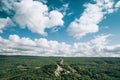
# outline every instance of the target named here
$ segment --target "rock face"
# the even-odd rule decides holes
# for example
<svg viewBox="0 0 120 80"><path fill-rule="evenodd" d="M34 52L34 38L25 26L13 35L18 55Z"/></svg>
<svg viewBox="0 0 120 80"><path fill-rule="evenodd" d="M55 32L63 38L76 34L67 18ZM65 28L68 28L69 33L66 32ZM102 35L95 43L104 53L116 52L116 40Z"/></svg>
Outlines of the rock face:
<svg viewBox="0 0 120 80"><path fill-rule="evenodd" d="M60 76L62 71L63 71L63 68L61 66L57 65L57 69L55 71L55 75L56 77Z"/></svg>
<svg viewBox="0 0 120 80"><path fill-rule="evenodd" d="M56 77L60 76L62 72L64 69L63 70L62 66L59 65L63 65L63 59L61 59L57 61L57 69L55 71L55 75Z"/></svg>
<svg viewBox="0 0 120 80"><path fill-rule="evenodd" d="M73 68L68 65L66 67L68 68L66 69L64 64L62 63L64 62L63 59L61 59L57 61L57 67L54 73L55 73L55 76L58 77L62 75L62 74L66 74L75 73L76 72Z"/></svg>

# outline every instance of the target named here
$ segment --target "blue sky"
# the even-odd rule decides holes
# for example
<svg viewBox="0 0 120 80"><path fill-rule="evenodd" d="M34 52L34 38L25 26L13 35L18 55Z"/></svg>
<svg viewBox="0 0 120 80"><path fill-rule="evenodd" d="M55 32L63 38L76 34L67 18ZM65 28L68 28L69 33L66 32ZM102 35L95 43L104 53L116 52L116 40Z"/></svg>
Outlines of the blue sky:
<svg viewBox="0 0 120 80"><path fill-rule="evenodd" d="M16 45L12 46L5 46L6 50L1 49L1 54L9 55L27 55L25 51L19 51L19 49L14 49L14 47L18 47L23 46L27 49L33 47L36 49L36 46L40 47L42 54L36 53L40 51L37 51L33 52L34 55L43 56L67 56L65 55L71 56L75 55L76 56L112 56L112 57L116 56L120 56L120 45L119 47L120 41L120 36L119 32L120 28L120 22L119 24L120 18L120 1L118 0L66 0L1 0L0 3L0 31L1 41L0 43L2 47L3 43L7 45L14 45L10 43L13 43ZM57 43L55 46L58 48L52 51L54 52L49 52L48 45L50 48L50 44L52 44ZM60 53L64 50L60 48L62 47L61 46L65 47L67 46L71 46L67 49L70 54L66 54L64 51L63 53L65 54ZM47 41L46 46L47 44L47 48L43 46L42 45L42 44L38 45L38 42L40 38L41 43L45 41L43 40ZM27 45L27 48L26 45L27 43L30 44L29 42L35 43L36 45ZM91 47L84 54L84 50L88 48L88 46ZM71 48L75 49L71 51L70 50ZM95 52L94 49L99 49ZM27 41L29 41L25 44L22 44L26 42ZM78 44L76 49L75 45ZM29 49L28 52L32 53ZM13 39L11 41L11 35ZM13 51L18 51L19 54L18 53ZM101 54L103 52L106 54ZM97 41L98 39L98 43L96 43ZM19 42L22 41L23 43ZM50 42L53 41L53 43ZM37 38L37 43L36 41ZM66 44L61 44L64 43ZM48 51L45 50L47 49ZM91 54L86 54L89 53ZM32 54L27 54L30 55Z"/></svg>

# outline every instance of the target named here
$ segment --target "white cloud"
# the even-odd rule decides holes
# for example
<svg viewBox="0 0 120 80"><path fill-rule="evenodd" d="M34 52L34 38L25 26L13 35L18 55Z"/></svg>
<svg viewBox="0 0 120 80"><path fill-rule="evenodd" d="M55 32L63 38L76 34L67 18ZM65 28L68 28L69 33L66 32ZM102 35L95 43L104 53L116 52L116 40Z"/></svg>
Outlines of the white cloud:
<svg viewBox="0 0 120 80"><path fill-rule="evenodd" d="M66 15L69 16L70 16L74 13L72 12L71 12Z"/></svg>
<svg viewBox="0 0 120 80"><path fill-rule="evenodd" d="M45 4L47 3L47 0L37 0Z"/></svg>
<svg viewBox="0 0 120 80"><path fill-rule="evenodd" d="M43 38L32 40L28 38L24 37L21 38L17 35L11 35L10 34L9 39L5 39L1 37L0 38L0 55L25 55L42 56L64 56L68 57L70 56L75 57L75 56L79 57L77 56L83 57L81 56L88 57L120 57L120 46L116 45L110 46L107 45L107 38L111 35L104 35L98 36L91 40L87 42L80 42L72 44L67 44L64 42L60 42L56 41L48 40L44 38Z"/></svg>
<svg viewBox="0 0 120 80"><path fill-rule="evenodd" d="M11 16L11 18L7 17L9 18L0 18L0 31L1 33L4 28L5 28L8 23L9 22L13 24L13 23L14 22L20 25L21 28L25 28L26 27L31 31L35 33L37 33L43 35L47 35L47 31L46 33L45 30L46 28L50 28L58 26L63 26L64 22L62 19L63 18L63 14L60 12L56 10L49 11L49 10L46 4L44 4L48 1L44 0L37 1L29 0L20 0L18 3L17 0L2 0L4 1L0 1L2 5L1 4L0 8L1 6L0 11L2 11L8 14L8 15L14 15L14 16ZM14 11L15 13L15 15L13 14ZM29 5L28 3L29 1ZM11 21L13 20L13 22ZM9 26L11 26L10 24Z"/></svg>
<svg viewBox="0 0 120 80"><path fill-rule="evenodd" d="M0 0L1 5L0 6L0 11L5 11L5 13L10 14L12 14L13 6L14 5L12 3L17 0Z"/></svg>
<svg viewBox="0 0 120 80"><path fill-rule="evenodd" d="M110 53L108 54L115 53L117 54L114 55L109 55L112 56L118 56L119 58L120 52L120 45L116 45L114 46L107 46L104 50L104 51Z"/></svg>
<svg viewBox="0 0 120 80"><path fill-rule="evenodd" d="M118 1L115 6L117 8L119 8L120 6L120 1Z"/></svg>
<svg viewBox="0 0 120 80"><path fill-rule="evenodd" d="M10 14L7 15L13 15L12 12L14 12L16 13L10 20L9 16L8 18L0 18L0 33L5 27L7 22L8 24L9 20L12 24L12 20L18 24L19 24L21 28L25 28L26 27L31 31L35 33L37 33L43 35L47 35L47 32L45 32L45 29L49 28L52 29L53 32L57 31L61 28L58 26L62 26L64 25L64 21L62 20L65 15L69 16L69 15L73 14L71 13L66 14L68 9L69 9L69 3L63 4L63 5L60 9L49 11L49 9L47 5L45 3L48 1L44 0L40 0L36 1L32 0L20 0L18 3L17 0L2 0L1 3L5 5L0 6L1 7L0 11L4 11ZM104 18L106 14L108 14L112 13L117 9L120 7L120 1L117 1L115 4L114 0L93 0L97 3L95 4L89 3L84 5L86 8L82 14L82 15L79 19L75 19L69 26L67 31L73 36L77 38L80 38L90 33L95 33L99 31L99 24ZM28 3L29 1L29 5Z"/></svg>
<svg viewBox="0 0 120 80"><path fill-rule="evenodd" d="M63 26L64 22L62 19L63 18L63 14L59 12L56 10L49 11L48 7L44 4L40 2L31 0L23 0L20 2L15 2L15 6L14 4L16 15L15 13L14 19L22 28L27 27L28 27L28 29L35 33L37 33L43 35L47 35L47 33L45 31L46 28L51 28L55 26ZM29 5L28 3L29 1Z"/></svg>
<svg viewBox="0 0 120 80"><path fill-rule="evenodd" d="M65 14L66 16L66 12L69 8L69 4L67 3L65 4L63 4L61 10L64 16Z"/></svg>
<svg viewBox="0 0 120 80"><path fill-rule="evenodd" d="M69 34L76 38L80 38L90 33L95 33L99 31L99 24L103 19L106 13L107 14L114 12L113 7L114 1L112 0L95 0L96 4L89 3L84 5L86 8L82 14L82 16L78 19L77 19L70 23L70 24L68 28L68 32L71 33Z"/></svg>
<svg viewBox="0 0 120 80"><path fill-rule="evenodd" d="M119 1L115 4L116 12L120 7L120 1Z"/></svg>
<svg viewBox="0 0 120 80"><path fill-rule="evenodd" d="M2 33L4 28L8 26L13 26L14 24L10 18L8 17L6 18L0 18L0 33Z"/></svg>

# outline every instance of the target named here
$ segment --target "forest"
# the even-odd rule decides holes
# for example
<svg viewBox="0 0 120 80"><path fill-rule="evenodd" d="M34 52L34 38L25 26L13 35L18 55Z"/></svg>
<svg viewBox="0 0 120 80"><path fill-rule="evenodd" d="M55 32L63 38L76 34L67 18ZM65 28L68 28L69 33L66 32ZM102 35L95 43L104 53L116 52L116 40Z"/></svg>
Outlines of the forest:
<svg viewBox="0 0 120 80"><path fill-rule="evenodd" d="M26 56L0 56L0 80L120 80L120 58L108 57L50 57Z"/></svg>

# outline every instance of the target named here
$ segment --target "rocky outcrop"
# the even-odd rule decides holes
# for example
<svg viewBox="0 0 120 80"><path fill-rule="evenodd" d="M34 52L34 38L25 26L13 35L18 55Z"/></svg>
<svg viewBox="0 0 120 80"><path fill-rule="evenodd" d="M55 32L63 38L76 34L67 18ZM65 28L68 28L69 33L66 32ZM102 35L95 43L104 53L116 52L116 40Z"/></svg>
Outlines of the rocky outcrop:
<svg viewBox="0 0 120 80"><path fill-rule="evenodd" d="M73 73L74 73L78 72L70 66L68 66L69 71Z"/></svg>
<svg viewBox="0 0 120 80"><path fill-rule="evenodd" d="M57 67L54 73L55 73L55 76L58 77L62 75L63 74L65 74L76 73L77 71L68 65L64 65L63 62L64 62L63 59L59 59L61 60L57 61ZM66 67L65 68L65 66L66 66Z"/></svg>
<svg viewBox="0 0 120 80"><path fill-rule="evenodd" d="M55 75L56 77L60 76L62 71L63 71L63 68L59 65L57 65L57 69L55 71Z"/></svg>

